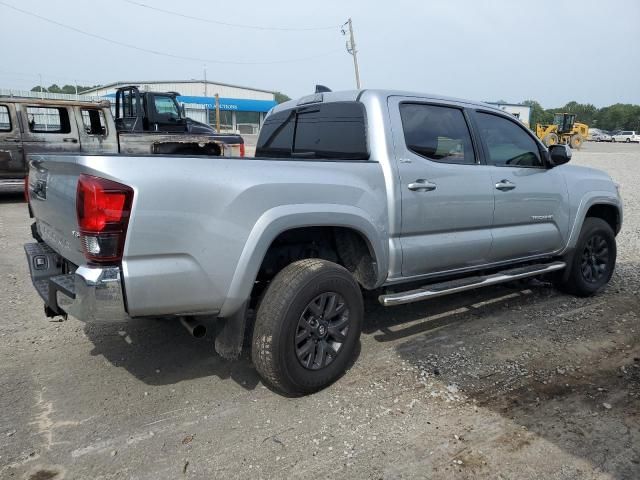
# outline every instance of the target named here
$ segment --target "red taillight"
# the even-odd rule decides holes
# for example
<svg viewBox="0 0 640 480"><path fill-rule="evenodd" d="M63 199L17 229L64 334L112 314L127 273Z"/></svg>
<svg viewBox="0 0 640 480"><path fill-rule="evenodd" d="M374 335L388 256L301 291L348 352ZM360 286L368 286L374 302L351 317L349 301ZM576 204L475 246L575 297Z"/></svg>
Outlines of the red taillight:
<svg viewBox="0 0 640 480"><path fill-rule="evenodd" d="M240 145L240 156L243 157L245 156L245 144L243 143L241 144Z"/></svg>
<svg viewBox="0 0 640 480"><path fill-rule="evenodd" d="M97 263L109 263L121 261L124 244L133 197L133 190L128 186L109 180L88 175L81 174L78 181L76 202L78 222L82 246L87 259Z"/></svg>

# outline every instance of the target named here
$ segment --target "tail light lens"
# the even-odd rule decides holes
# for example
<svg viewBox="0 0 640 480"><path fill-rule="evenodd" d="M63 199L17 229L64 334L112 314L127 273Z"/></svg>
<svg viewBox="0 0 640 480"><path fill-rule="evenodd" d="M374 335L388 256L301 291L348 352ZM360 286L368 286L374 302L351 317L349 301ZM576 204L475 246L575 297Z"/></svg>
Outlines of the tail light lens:
<svg viewBox="0 0 640 480"><path fill-rule="evenodd" d="M240 157L244 157L245 155L245 144L243 143L241 144L240 145Z"/></svg>
<svg viewBox="0 0 640 480"><path fill-rule="evenodd" d="M76 203L78 222L82 247L86 258L90 261L101 264L118 262L122 260L123 249L133 197L133 188L110 180L83 174L78 179Z"/></svg>

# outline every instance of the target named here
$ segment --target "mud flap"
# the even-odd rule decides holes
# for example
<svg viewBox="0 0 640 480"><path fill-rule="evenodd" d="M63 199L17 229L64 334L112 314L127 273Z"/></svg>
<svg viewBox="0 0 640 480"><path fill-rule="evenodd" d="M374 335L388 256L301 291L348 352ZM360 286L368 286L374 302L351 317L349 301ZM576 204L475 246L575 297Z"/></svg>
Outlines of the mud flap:
<svg viewBox="0 0 640 480"><path fill-rule="evenodd" d="M222 357L228 360L233 360L238 359L242 351L245 330L247 322L247 302L232 316L224 319L219 319L221 327L216 335L215 342L215 351Z"/></svg>

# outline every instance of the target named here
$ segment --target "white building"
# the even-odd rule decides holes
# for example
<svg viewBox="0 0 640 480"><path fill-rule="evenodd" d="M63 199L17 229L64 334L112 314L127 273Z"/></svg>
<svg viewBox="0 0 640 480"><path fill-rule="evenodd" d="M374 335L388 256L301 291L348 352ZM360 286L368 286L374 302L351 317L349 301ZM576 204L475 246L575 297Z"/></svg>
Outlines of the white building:
<svg viewBox="0 0 640 480"><path fill-rule="evenodd" d="M179 92L178 101L184 103L187 115L195 120L215 125L215 94L220 96L220 119L222 131L236 131L240 133L249 134L257 133L266 113L276 104L275 93L271 91L216 82L200 80L139 81L119 81L85 91L81 95L97 96L113 100L117 88L132 85L136 86L142 91Z"/></svg>
<svg viewBox="0 0 640 480"><path fill-rule="evenodd" d="M515 117L520 119L525 125L530 126L530 106L522 104L499 103L493 102L486 102L495 106L500 109L515 116Z"/></svg>

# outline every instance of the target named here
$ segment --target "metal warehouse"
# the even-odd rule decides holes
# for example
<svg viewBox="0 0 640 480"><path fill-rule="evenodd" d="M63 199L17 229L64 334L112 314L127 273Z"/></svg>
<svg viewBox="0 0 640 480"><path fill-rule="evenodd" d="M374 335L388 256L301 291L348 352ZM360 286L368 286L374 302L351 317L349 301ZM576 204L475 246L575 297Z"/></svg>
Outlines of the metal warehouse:
<svg viewBox="0 0 640 480"><path fill-rule="evenodd" d="M113 100L117 88L129 85L135 85L143 91L153 91L164 92L171 91L179 93L178 100L184 104L188 116L195 120L215 125L216 121L215 116L215 95L219 95L220 111L220 122L222 131L234 131L243 134L257 134L266 113L276 104L274 92L266 90L201 80L136 81L119 81L82 92L83 96L97 96Z"/></svg>

